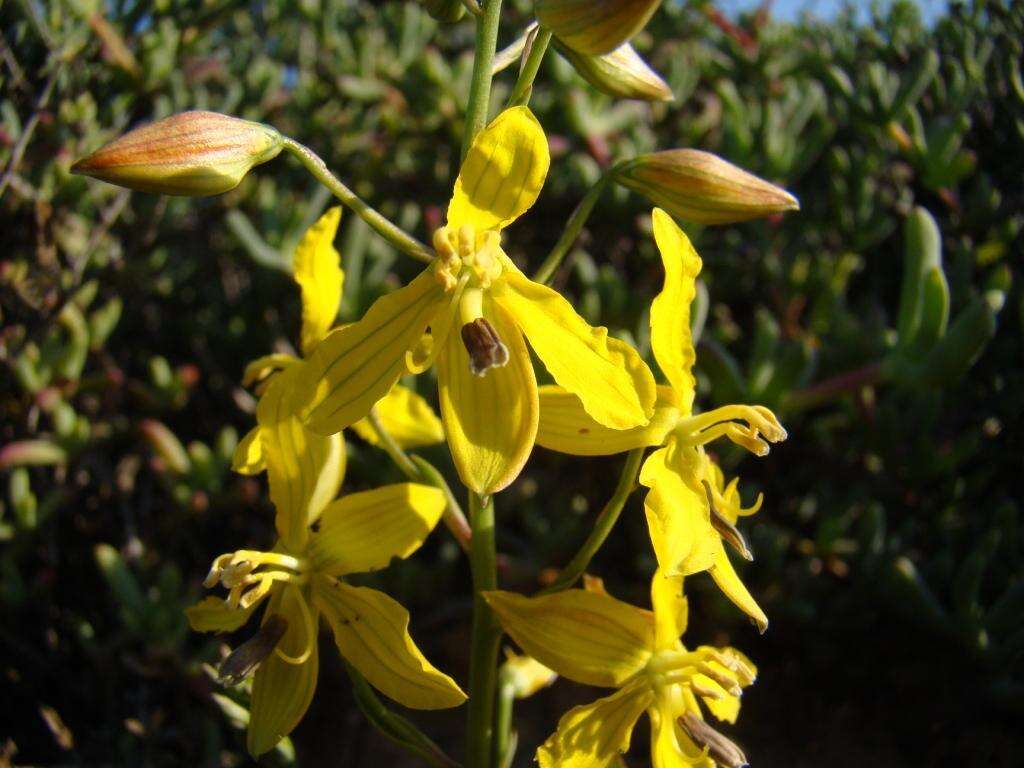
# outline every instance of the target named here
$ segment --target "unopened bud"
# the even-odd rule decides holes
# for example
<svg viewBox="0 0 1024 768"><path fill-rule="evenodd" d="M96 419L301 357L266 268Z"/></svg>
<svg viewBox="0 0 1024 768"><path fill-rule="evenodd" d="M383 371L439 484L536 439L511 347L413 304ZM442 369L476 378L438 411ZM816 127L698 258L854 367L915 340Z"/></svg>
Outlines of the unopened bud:
<svg viewBox="0 0 1024 768"><path fill-rule="evenodd" d="M220 680L234 686L241 682L264 660L269 656L287 631L288 623L284 617L276 614L269 616L256 634L237 648L222 661L218 670Z"/></svg>
<svg viewBox="0 0 1024 768"><path fill-rule="evenodd" d="M275 157L282 150L284 138L271 126L206 111L191 111L178 114L131 131L74 164L71 171L134 190L168 195L205 196L224 193L238 185L251 168Z"/></svg>
<svg viewBox="0 0 1024 768"><path fill-rule="evenodd" d="M708 756L718 765L728 768L741 768L748 765L747 758L737 745L700 718L692 714L686 714L678 719L679 724L688 737L694 742L699 749L707 751Z"/></svg>
<svg viewBox="0 0 1024 768"><path fill-rule="evenodd" d="M547 28L568 47L578 52L595 56L609 53L630 39L642 29L660 5L660 0L537 0L535 8L538 21Z"/></svg>
<svg viewBox="0 0 1024 768"><path fill-rule="evenodd" d="M641 156L619 168L614 179L624 186L643 195L678 219L706 225L734 223L792 210L799 210L799 201L787 191L745 171L711 153L692 149L676 149Z"/></svg>
<svg viewBox="0 0 1024 768"><path fill-rule="evenodd" d="M584 79L596 88L610 95L622 98L652 101L669 101L673 99L672 91L666 82L640 57L629 43L625 43L606 55L595 56L577 52L553 38L556 48L573 66Z"/></svg>
<svg viewBox="0 0 1024 768"><path fill-rule="evenodd" d="M463 0L423 0L423 4L429 15L436 20L442 23L453 23L459 21L464 15L466 8Z"/></svg>
<svg viewBox="0 0 1024 768"><path fill-rule="evenodd" d="M461 335L464 344L469 354L470 370L474 375L482 377L492 368L502 367L509 362L509 351L494 328L486 319L481 317L462 326Z"/></svg>

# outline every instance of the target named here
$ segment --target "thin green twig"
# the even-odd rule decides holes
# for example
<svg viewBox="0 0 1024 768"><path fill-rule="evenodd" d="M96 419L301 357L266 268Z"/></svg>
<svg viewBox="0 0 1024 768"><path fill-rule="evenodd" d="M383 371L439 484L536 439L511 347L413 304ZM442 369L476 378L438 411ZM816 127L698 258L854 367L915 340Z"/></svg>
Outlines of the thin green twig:
<svg viewBox="0 0 1024 768"><path fill-rule="evenodd" d="M636 448L628 453L615 490L599 515L589 535L574 557L561 571L554 581L538 593L540 595L553 593L570 588L583 575L592 559L603 544L614 527L628 498L637 487L637 480L645 448Z"/></svg>

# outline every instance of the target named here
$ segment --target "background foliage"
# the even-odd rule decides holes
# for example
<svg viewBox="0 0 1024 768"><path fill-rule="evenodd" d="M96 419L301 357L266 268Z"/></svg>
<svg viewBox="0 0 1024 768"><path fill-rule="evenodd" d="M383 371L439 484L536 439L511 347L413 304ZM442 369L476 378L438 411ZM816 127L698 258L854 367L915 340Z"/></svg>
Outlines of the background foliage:
<svg viewBox="0 0 1024 768"><path fill-rule="evenodd" d="M1024 707L1024 534L1021 517L1024 303L1020 289L1024 162L1023 6L1010 0L974 0L925 28L912 4L897 3L862 26L849 13L830 23L775 24L764 11L730 21L706 3L666 3L636 45L672 86L676 102L652 106L612 100L583 83L566 62L549 53L531 103L548 132L555 162L540 204L507 235L510 255L537 265L575 204L610 162L656 148L706 148L795 192L804 210L781 220L690 232L705 261L706 313L698 354L702 406L746 400L775 407L791 436L764 461L721 454L727 469L742 472L746 499L765 491L767 506L747 529L757 558L744 575L773 621L763 638L701 576L693 580L691 641L738 644L762 667L735 733L755 765L1010 765L1023 746L1016 727ZM183 615L215 553L269 542L273 517L258 481L228 472L236 437L252 423L253 398L238 386L244 362L297 338L298 294L288 274L292 247L329 201L296 164L279 158L226 196L200 201L147 196L68 176L70 162L137 123L195 106L265 121L313 147L357 191L424 239L440 221L455 168L473 28L468 21L440 28L415 2L134 0L1 3L0 150L3 253L0 257L0 674L0 762L233 765L242 762L240 692L221 691L202 665L218 658L217 642L187 633ZM538 450L523 476L499 501L503 584L527 591L571 556L613 485L619 459L580 460ZM648 352L645 312L660 280L644 201L610 189L555 282L583 311ZM413 632L439 666L465 679L469 573L450 538L439 531L419 556L377 577L412 610ZM393 749L362 724L341 669L325 663L314 707L293 738L302 764L368 765ZM352 318L417 269L348 215L339 242L347 274L343 318ZM637 496L592 568L624 597L644 602L640 586L651 567ZM520 706L521 765L578 693L565 682ZM349 488L399 479L382 453L351 438ZM456 749L462 711L413 716L443 744ZM527 3L508 2L507 36L529 19ZM920 237L928 222L924 207L939 226L941 256ZM921 300L925 319L915 332L904 316ZM494 99L506 97L513 75L504 74ZM287 747L267 760L286 763Z"/></svg>

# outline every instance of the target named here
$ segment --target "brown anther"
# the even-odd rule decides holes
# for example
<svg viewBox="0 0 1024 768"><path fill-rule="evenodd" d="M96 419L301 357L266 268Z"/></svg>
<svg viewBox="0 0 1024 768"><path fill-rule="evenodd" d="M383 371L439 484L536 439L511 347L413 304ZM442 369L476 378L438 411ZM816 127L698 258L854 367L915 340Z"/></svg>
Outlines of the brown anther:
<svg viewBox="0 0 1024 768"><path fill-rule="evenodd" d="M753 555L740 531L718 511L714 499L714 495L709 483L705 480L701 482L704 486L709 506L711 524L720 535L726 541L747 561L753 561Z"/></svg>
<svg viewBox="0 0 1024 768"><path fill-rule="evenodd" d="M701 749L706 749L709 757L718 765L728 768L741 768L748 765L747 758L739 747L732 741L709 725L702 719L692 714L686 714L678 719L678 723L689 738Z"/></svg>
<svg viewBox="0 0 1024 768"><path fill-rule="evenodd" d="M218 669L219 678L222 682L232 685L238 684L254 671L259 664L271 654L288 629L288 622L284 617L274 614L266 619L258 632L228 655L221 663Z"/></svg>
<svg viewBox="0 0 1024 768"><path fill-rule="evenodd" d="M502 341L494 327L484 318L480 317L462 326L461 335L464 344L469 354L471 371L474 375L483 377L491 368L504 367L509 362L509 352L507 347Z"/></svg>

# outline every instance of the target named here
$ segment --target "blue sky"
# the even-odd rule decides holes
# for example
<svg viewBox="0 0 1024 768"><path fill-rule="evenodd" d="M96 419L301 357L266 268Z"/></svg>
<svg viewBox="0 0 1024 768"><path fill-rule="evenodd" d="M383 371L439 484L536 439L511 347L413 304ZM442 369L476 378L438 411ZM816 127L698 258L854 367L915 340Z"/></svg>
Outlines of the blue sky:
<svg viewBox="0 0 1024 768"><path fill-rule="evenodd" d="M842 0L774 0L773 11L776 18L785 19L794 19L804 10L809 11L815 15L824 18L828 18L833 15L841 8L849 3ZM717 0L716 6L723 11L731 14L737 11L750 9L759 5L759 0ZM947 0L919 0L918 4L922 7L925 19L933 19L947 7ZM855 3L865 8L868 3Z"/></svg>

